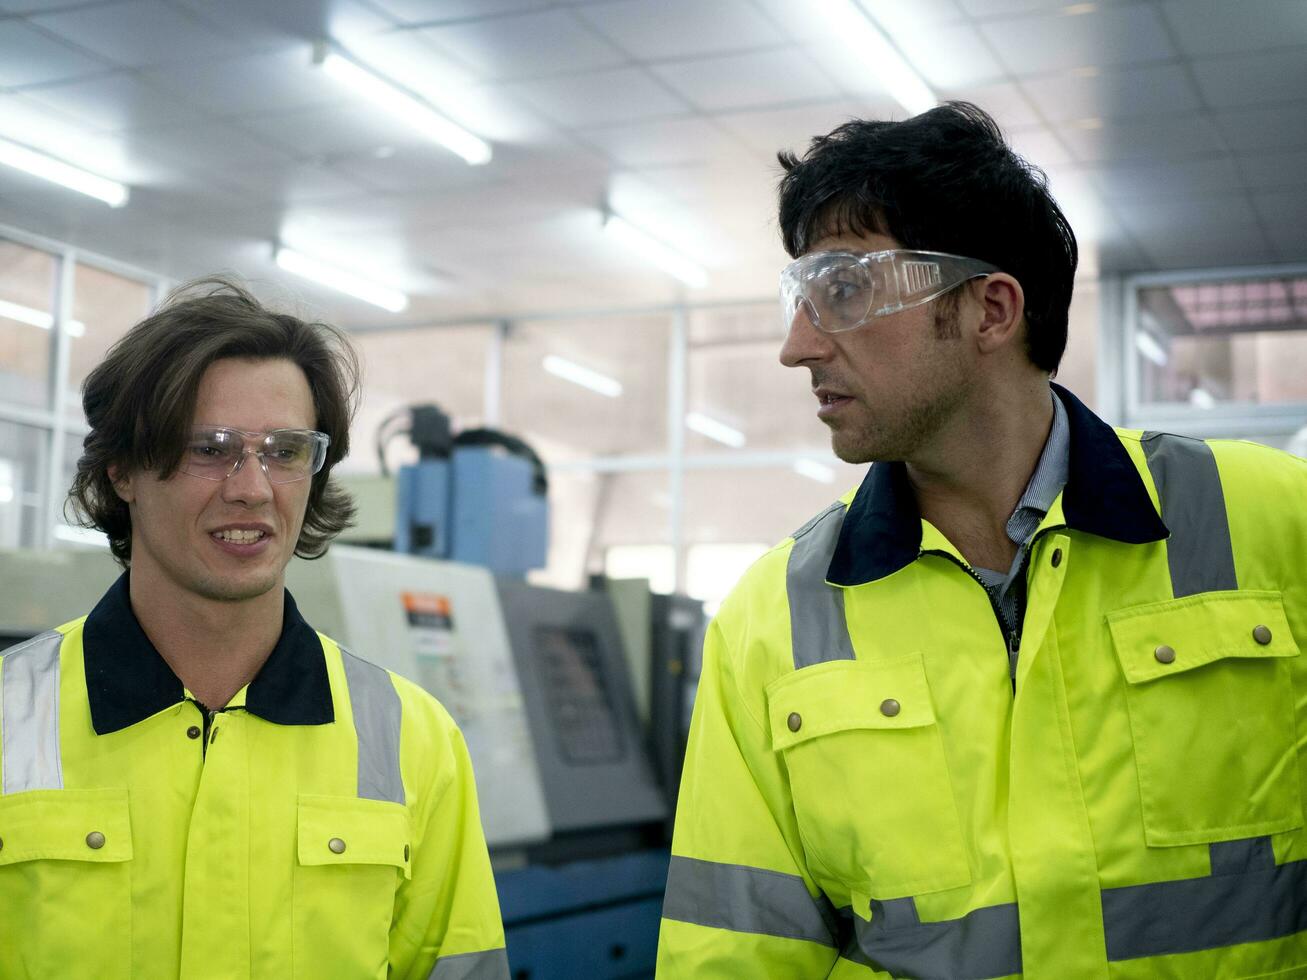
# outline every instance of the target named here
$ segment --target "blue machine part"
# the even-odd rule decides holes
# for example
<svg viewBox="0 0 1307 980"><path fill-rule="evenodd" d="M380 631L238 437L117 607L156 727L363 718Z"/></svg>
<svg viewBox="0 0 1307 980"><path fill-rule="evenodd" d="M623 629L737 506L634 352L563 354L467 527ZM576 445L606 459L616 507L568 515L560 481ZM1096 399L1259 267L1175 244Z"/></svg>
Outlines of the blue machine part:
<svg viewBox="0 0 1307 980"><path fill-rule="evenodd" d="M445 558L486 567L498 575L523 577L529 569L541 567L546 563L548 532L548 500L533 489L533 468L529 460L492 447L460 445L452 454L452 478L453 496L450 526L451 545Z"/></svg>
<svg viewBox="0 0 1307 980"><path fill-rule="evenodd" d="M447 557L450 545L449 525L451 466L448 459L426 459L400 469L397 479L397 505L394 548L398 552L440 559Z"/></svg>
<svg viewBox="0 0 1307 980"><path fill-rule="evenodd" d="M669 860L668 851L654 850L552 867L534 866L495 875L505 929L507 949L513 980L630 980L653 977L660 917Z"/></svg>

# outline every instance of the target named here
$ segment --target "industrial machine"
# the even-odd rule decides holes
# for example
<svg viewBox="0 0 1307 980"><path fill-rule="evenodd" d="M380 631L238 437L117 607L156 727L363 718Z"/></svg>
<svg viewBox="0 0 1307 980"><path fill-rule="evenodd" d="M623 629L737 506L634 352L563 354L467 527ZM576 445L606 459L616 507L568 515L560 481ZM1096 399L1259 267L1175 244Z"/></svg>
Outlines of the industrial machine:
<svg viewBox="0 0 1307 980"><path fill-rule="evenodd" d="M481 565L500 575L522 577L528 570L545 565L548 527L547 475L542 461L524 441L494 429L479 428L453 434L449 417L434 405L414 405L389 416L378 429L377 452L383 475L387 475L386 447L395 437L406 433L419 452L419 461L401 468L396 482L397 495L393 541L396 552Z"/></svg>

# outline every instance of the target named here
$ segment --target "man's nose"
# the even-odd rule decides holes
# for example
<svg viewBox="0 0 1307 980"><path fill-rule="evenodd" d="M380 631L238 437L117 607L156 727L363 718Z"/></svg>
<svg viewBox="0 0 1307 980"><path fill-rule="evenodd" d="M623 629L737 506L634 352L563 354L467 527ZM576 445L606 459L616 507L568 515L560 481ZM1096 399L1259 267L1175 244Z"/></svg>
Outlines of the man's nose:
<svg viewBox="0 0 1307 980"><path fill-rule="evenodd" d="M830 337L819 329L815 323L815 317L807 300L803 300L797 306L791 318L786 338L781 349L779 359L784 366L796 367L813 360L822 360L830 356L834 346Z"/></svg>
<svg viewBox="0 0 1307 980"><path fill-rule="evenodd" d="M271 499L273 493L271 481L257 453L247 450L242 455L235 469L224 482L223 491L224 499L233 502L257 503Z"/></svg>

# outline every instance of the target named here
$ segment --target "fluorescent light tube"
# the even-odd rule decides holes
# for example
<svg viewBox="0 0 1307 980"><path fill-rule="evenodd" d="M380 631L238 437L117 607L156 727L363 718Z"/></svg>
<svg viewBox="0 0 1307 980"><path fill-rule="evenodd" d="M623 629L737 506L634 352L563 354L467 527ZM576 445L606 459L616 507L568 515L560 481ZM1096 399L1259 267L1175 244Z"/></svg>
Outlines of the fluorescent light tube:
<svg viewBox="0 0 1307 980"><path fill-rule="evenodd" d="M892 97L912 115L926 111L938 104L938 99L928 85L906 60L891 40L855 0L818 0L834 27L834 33L852 47Z"/></svg>
<svg viewBox="0 0 1307 980"><path fill-rule="evenodd" d="M745 445L746 437L743 433L717 420L698 412L691 412L686 415L685 422L686 426L696 432L709 438L734 448L739 448Z"/></svg>
<svg viewBox="0 0 1307 980"><path fill-rule="evenodd" d="M52 182L104 202L115 208L127 204L130 189L125 185L90 173L51 157L7 140L0 139L0 163Z"/></svg>
<svg viewBox="0 0 1307 980"><path fill-rule="evenodd" d="M619 215L605 211L603 228L614 239L691 287L700 288L707 284L707 273L700 265L647 233Z"/></svg>
<svg viewBox="0 0 1307 980"><path fill-rule="evenodd" d="M543 367L550 374L611 398L621 397L624 387L615 379L566 359L553 355L548 355L543 360Z"/></svg>
<svg viewBox="0 0 1307 980"><path fill-rule="evenodd" d="M355 297L393 313L400 313L408 307L409 299L404 293L366 280L333 266L321 262L293 249L278 247L275 253L276 264L285 270L329 288Z"/></svg>
<svg viewBox="0 0 1307 980"><path fill-rule="evenodd" d="M836 474L831 468L815 461L807 459L799 459L794 462L793 468L796 473L821 483L830 484L834 482Z"/></svg>
<svg viewBox="0 0 1307 980"><path fill-rule="evenodd" d="M446 147L472 165L484 164L490 161L493 152L490 144L455 123L427 103L343 55L329 50L322 58L321 65L325 72L369 99L426 137Z"/></svg>
<svg viewBox="0 0 1307 980"><path fill-rule="evenodd" d="M1150 361L1160 367L1165 367L1169 361L1167 352L1153 335L1145 331L1137 331L1136 336L1136 346L1140 353Z"/></svg>
<svg viewBox="0 0 1307 980"><path fill-rule="evenodd" d="M33 309L22 305L0 300L0 318L5 318L21 322L47 330L53 329L54 319L52 314ZM85 335L85 325L80 321L67 321L67 331L70 336L81 337Z"/></svg>

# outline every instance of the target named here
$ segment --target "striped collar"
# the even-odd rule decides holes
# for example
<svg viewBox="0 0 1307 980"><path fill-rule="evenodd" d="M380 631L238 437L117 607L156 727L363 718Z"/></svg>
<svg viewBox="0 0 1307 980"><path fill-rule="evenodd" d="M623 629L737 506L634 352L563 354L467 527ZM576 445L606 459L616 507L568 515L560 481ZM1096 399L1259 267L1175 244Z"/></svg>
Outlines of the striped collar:
<svg viewBox="0 0 1307 980"><path fill-rule="evenodd" d="M87 690L93 728L99 736L120 731L186 699L183 685L147 638L131 608L129 596L129 572L124 572L91 612L83 625L83 651ZM321 642L310 626L305 622L287 590L281 635L264 665L248 687L244 708L265 720L282 725L320 725L334 721L334 710Z"/></svg>
<svg viewBox="0 0 1307 980"><path fill-rule="evenodd" d="M1165 539L1169 533L1153 505L1145 484L1115 432L1066 389L1054 383L1050 386L1066 411L1069 442L1067 478L1061 502L1067 527L1125 543L1138 544ZM835 586L853 586L879 580L911 564L919 556L922 537L920 512L903 462L874 463L848 508L826 579Z"/></svg>

